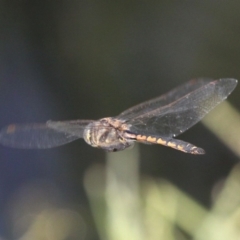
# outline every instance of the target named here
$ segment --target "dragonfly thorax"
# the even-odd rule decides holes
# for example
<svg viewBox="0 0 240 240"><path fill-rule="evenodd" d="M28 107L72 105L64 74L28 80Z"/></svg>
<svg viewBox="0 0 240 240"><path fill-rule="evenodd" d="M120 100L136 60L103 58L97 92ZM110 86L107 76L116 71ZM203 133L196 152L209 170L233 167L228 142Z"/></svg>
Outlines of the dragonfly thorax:
<svg viewBox="0 0 240 240"><path fill-rule="evenodd" d="M113 118L104 118L97 121L91 123L85 128L83 136L85 141L90 145L94 147L96 147L104 149L104 150L113 152L123 150L133 145L134 144L134 140L124 137L124 131L123 127L125 126L123 122L121 120Z"/></svg>

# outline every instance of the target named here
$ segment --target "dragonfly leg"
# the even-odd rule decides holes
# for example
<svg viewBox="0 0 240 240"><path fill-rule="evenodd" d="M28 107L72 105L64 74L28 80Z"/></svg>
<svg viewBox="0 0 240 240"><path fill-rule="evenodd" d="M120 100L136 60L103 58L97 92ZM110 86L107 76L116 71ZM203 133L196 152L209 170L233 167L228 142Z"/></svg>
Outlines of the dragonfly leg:
<svg viewBox="0 0 240 240"><path fill-rule="evenodd" d="M148 136L145 135L138 135L137 134L136 139L138 142L147 143L159 144L173 148L177 150L184 151L182 152L193 154L205 154L205 153L204 149L198 147L190 143L177 139L175 139L167 137Z"/></svg>

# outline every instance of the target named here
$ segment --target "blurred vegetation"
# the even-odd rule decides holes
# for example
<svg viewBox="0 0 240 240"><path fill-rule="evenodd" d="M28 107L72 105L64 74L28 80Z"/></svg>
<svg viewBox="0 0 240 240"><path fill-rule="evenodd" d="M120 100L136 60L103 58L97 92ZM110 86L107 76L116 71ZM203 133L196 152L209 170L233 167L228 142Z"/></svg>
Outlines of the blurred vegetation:
<svg viewBox="0 0 240 240"><path fill-rule="evenodd" d="M240 59L240 18L239 14L240 2L236 0L230 2L203 1L199 2L157 1L142 2L130 1L101 2L97 1L14 1L1 0L0 5L0 127L13 122L43 122L47 120L92 119L116 115L127 108L164 93L174 87L192 78L200 77L223 78L229 77L240 79L239 63ZM226 102L218 107L201 123L179 137L205 149L207 154L203 156L188 155L162 146L139 145L128 151L111 154L89 147L81 140L63 147L44 151L29 151L0 148L0 240L17 239L25 240L102 239L106 240L135 239L205 239L239 239L239 129L240 88L237 87Z"/></svg>

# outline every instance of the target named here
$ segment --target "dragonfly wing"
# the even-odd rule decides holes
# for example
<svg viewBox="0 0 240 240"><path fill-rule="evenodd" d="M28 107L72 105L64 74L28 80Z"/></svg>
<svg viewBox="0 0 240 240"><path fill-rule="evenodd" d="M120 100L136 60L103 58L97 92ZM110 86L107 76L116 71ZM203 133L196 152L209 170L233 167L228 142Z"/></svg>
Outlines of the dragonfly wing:
<svg viewBox="0 0 240 240"><path fill-rule="evenodd" d="M180 98L193 91L203 86L212 81L214 80L212 79L201 78L199 79L194 79L176 88L161 96L148 101L144 102L133 107L128 109L120 114L117 118L124 119L122 120L133 118L135 118L149 111L150 110L158 109L171 103L174 102Z"/></svg>
<svg viewBox="0 0 240 240"><path fill-rule="evenodd" d="M4 128L0 131L0 143L3 145L16 148L37 149L51 148L54 147L66 144L82 137L82 135L84 128L87 124L87 122L80 124L79 120L77 126L76 121L68 121L60 123L61 122L55 122L49 121L45 124L29 124L23 125L19 124L13 124L8 126ZM73 130L77 130L74 133Z"/></svg>
<svg viewBox="0 0 240 240"><path fill-rule="evenodd" d="M48 127L55 130L59 132L62 132L76 136L79 138L83 138L83 134L85 127L90 123L94 121L92 120L80 120L62 121L52 121L50 120L46 122L47 127Z"/></svg>
<svg viewBox="0 0 240 240"><path fill-rule="evenodd" d="M127 123L131 124L130 130L136 133L158 133L164 136L169 136L174 137L182 133L188 129L199 121L210 111L221 102L226 99L229 94L233 91L237 84L237 80L233 79L219 79L206 84L191 92L177 100L163 107L157 108L151 111L145 113L141 115L134 119L127 121Z"/></svg>

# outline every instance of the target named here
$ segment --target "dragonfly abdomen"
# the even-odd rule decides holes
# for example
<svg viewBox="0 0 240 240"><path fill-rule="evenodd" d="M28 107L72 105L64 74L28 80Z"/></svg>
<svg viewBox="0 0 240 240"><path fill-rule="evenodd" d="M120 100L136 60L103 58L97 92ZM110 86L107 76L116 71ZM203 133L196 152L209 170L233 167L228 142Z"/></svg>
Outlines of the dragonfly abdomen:
<svg viewBox="0 0 240 240"><path fill-rule="evenodd" d="M182 151L186 153L197 154L203 154L206 152L201 148L197 147L194 145L184 141L177 139L166 137L151 136L145 135L136 135L136 140L139 142L145 143L160 144L166 146Z"/></svg>

